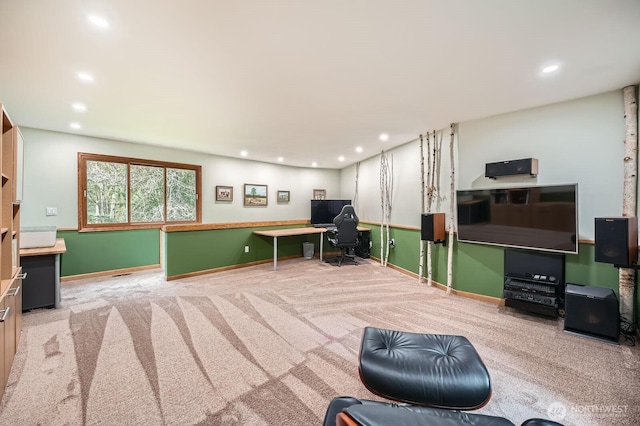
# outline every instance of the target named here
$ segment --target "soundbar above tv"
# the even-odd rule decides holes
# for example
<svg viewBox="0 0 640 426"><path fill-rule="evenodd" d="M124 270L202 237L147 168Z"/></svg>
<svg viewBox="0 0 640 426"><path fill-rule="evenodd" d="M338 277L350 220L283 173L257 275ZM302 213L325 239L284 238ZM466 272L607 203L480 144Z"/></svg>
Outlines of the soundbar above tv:
<svg viewBox="0 0 640 426"><path fill-rule="evenodd" d="M341 212L343 205L351 205L351 200L345 200L329 199L327 200L311 200L311 224L314 226L333 226L333 219Z"/></svg>
<svg viewBox="0 0 640 426"><path fill-rule="evenodd" d="M531 249L574 254L578 253L577 183L568 185L534 186L510 188L459 190L456 193L458 224L458 241Z"/></svg>

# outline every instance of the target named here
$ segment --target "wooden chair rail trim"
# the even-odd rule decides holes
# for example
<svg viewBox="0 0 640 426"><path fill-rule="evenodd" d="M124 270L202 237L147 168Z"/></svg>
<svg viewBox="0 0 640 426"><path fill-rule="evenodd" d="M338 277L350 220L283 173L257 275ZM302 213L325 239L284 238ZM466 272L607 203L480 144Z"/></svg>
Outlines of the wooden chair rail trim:
<svg viewBox="0 0 640 426"><path fill-rule="evenodd" d="M271 221L255 222L218 223L190 225L166 225L161 228L162 231L167 232L176 232L193 231L208 230L225 229L248 228L274 226L307 225L309 225L309 220L303 220Z"/></svg>

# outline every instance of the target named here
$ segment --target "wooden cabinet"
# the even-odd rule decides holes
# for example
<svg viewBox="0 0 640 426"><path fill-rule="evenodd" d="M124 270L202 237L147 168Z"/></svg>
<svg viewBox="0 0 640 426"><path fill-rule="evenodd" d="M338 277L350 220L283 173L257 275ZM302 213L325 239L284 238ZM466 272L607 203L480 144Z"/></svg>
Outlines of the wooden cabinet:
<svg viewBox="0 0 640 426"><path fill-rule="evenodd" d="M22 193L18 185L22 185L22 176L18 176L22 171L22 137L17 126L13 124L3 105L0 104L0 173L1 177L0 198L0 345L0 397L2 396L11 368L13 360L19 340L22 326L22 295L21 288L22 280L19 254L20 204Z"/></svg>

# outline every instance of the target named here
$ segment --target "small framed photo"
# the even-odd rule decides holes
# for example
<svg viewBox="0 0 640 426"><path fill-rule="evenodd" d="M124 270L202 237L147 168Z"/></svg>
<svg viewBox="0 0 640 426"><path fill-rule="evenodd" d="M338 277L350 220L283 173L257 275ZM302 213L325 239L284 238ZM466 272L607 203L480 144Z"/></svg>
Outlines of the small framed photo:
<svg viewBox="0 0 640 426"><path fill-rule="evenodd" d="M277 193L277 202L280 203L288 203L290 200L290 191L280 190L278 190Z"/></svg>
<svg viewBox="0 0 640 426"><path fill-rule="evenodd" d="M313 192L313 199L316 200L324 200L326 197L326 190L322 189L314 189Z"/></svg>
<svg viewBox="0 0 640 426"><path fill-rule="evenodd" d="M268 206L268 200L267 185L249 184L244 184L244 206Z"/></svg>
<svg viewBox="0 0 640 426"><path fill-rule="evenodd" d="M216 201L233 201L233 187L229 186L216 186Z"/></svg>

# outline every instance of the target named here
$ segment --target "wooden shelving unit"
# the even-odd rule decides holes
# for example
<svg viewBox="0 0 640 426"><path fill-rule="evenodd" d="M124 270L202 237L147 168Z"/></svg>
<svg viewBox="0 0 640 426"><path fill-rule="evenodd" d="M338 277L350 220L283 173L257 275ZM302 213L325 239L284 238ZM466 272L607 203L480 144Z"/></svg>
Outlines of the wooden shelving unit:
<svg viewBox="0 0 640 426"><path fill-rule="evenodd" d="M18 127L14 125L2 104L0 104L0 173L2 177L0 191L0 227L1 231L0 240L0 397L2 396L9 375L21 332L22 324L22 279L19 254L19 239L20 201L17 197L18 191L16 187L18 181L17 173L23 169L17 162L19 149L22 143L21 136Z"/></svg>

